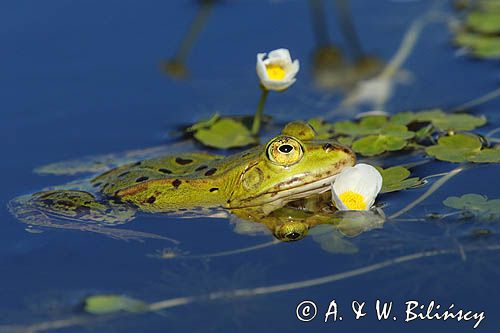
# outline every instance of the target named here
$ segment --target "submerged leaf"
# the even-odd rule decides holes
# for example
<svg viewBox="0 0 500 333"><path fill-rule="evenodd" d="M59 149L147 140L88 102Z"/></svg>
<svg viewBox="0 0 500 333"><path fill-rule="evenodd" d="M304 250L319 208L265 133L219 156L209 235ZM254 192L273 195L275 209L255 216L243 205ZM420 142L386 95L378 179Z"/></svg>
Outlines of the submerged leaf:
<svg viewBox="0 0 500 333"><path fill-rule="evenodd" d="M381 174L383 179L383 183L381 193L385 193L397 191L406 189L414 187L419 185L423 182L417 177L408 178L411 174L409 170L401 166L396 166L385 169L377 168Z"/></svg>
<svg viewBox="0 0 500 333"><path fill-rule="evenodd" d="M95 295L89 297L85 299L84 310L89 313L94 314L107 314L116 312L120 311L135 312L141 312L147 310L147 305L145 302L124 296L120 295Z"/></svg>
<svg viewBox="0 0 500 333"><path fill-rule="evenodd" d="M457 209L465 212L470 214L475 217L482 220L497 220L500 216L500 199L488 200L488 197L478 194L470 193L457 197L455 196L449 197L443 201L443 204L448 207Z"/></svg>

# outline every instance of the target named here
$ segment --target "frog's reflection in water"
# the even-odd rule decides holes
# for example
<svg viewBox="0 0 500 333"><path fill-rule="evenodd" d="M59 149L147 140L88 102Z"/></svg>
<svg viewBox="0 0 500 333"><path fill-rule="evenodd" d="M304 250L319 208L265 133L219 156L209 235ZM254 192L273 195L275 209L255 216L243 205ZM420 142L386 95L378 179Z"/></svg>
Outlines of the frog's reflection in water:
<svg viewBox="0 0 500 333"><path fill-rule="evenodd" d="M315 195L310 197L297 200L289 203L285 206L277 209L268 214L263 214L261 209L236 209L231 211L234 215L231 222L235 223L235 232L243 234L256 234L270 231L278 240L287 242L301 240L310 232L314 237L326 231L330 232L333 228L343 236L353 237L372 229L382 227L385 220L385 215L381 209L374 209L367 211L337 211L331 202L331 195L329 191L324 193ZM331 226L331 228L322 227L314 228L321 225L324 226Z"/></svg>

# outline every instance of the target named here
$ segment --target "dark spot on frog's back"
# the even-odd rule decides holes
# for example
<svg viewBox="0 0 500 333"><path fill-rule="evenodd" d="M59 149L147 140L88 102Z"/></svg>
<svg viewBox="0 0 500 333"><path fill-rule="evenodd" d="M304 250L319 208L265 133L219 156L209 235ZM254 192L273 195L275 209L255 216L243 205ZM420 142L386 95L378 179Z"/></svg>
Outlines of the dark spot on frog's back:
<svg viewBox="0 0 500 333"><path fill-rule="evenodd" d="M142 176L144 177L140 177L136 179L136 182L140 182L145 181L149 179L149 177Z"/></svg>
<svg viewBox="0 0 500 333"><path fill-rule="evenodd" d="M191 163L194 161L191 159L184 159L180 157L177 157L175 160L176 163L182 165L186 165Z"/></svg>
<svg viewBox="0 0 500 333"><path fill-rule="evenodd" d="M124 172L117 176L119 177L123 177L130 173L130 171L126 171Z"/></svg>
<svg viewBox="0 0 500 333"><path fill-rule="evenodd" d="M194 170L196 171L200 171L205 169L209 167L206 165L202 165L198 167Z"/></svg>
<svg viewBox="0 0 500 333"><path fill-rule="evenodd" d="M210 169L205 172L205 176L210 176L214 174L216 174L214 173L218 170L216 168L212 168Z"/></svg>
<svg viewBox="0 0 500 333"><path fill-rule="evenodd" d="M147 198L146 202L150 204L152 204L156 201L156 197L152 196L148 197L150 198Z"/></svg>
<svg viewBox="0 0 500 333"><path fill-rule="evenodd" d="M211 192L215 192L219 190L219 188L217 188L213 187L215 188L210 188L209 192L210 191Z"/></svg>
<svg viewBox="0 0 500 333"><path fill-rule="evenodd" d="M165 168L162 168L158 169L158 171L166 174L170 174L173 172L170 170Z"/></svg>
<svg viewBox="0 0 500 333"><path fill-rule="evenodd" d="M173 187L177 189L180 185L181 185L182 181L178 179L177 179L173 181L172 182Z"/></svg>

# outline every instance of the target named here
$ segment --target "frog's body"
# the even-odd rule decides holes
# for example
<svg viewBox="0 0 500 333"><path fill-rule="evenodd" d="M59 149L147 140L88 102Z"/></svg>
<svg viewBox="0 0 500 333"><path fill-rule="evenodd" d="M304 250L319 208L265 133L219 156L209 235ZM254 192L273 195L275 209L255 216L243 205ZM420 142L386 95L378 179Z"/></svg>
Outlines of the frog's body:
<svg viewBox="0 0 500 333"><path fill-rule="evenodd" d="M20 219L29 212L68 219L93 221L100 223L121 223L131 220L137 211L152 213L161 213L220 208L236 212L241 215L266 217L273 211L294 200L327 191L334 178L342 169L355 163L355 156L351 150L334 142L315 140L313 131L309 126L299 123L290 123L283 131L281 135L272 139L264 146L259 146L226 157L201 153L188 153L161 157L129 164L115 168L96 177L90 181L91 191L71 190L56 190L40 192L11 203L11 209Z"/></svg>

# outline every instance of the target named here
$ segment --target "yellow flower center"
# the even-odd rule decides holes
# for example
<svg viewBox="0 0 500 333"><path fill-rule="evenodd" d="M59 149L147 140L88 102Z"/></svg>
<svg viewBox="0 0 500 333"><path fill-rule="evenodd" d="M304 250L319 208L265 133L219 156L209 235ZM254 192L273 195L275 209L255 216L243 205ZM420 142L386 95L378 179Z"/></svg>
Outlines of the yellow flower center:
<svg viewBox="0 0 500 333"><path fill-rule="evenodd" d="M275 81L283 80L285 77L286 73L284 69L279 65L273 64L268 64L270 65L266 65L266 69L269 79Z"/></svg>
<svg viewBox="0 0 500 333"><path fill-rule="evenodd" d="M348 209L353 210L366 210L366 204L362 195L359 194L351 191L347 191L339 195L339 199L346 205Z"/></svg>

